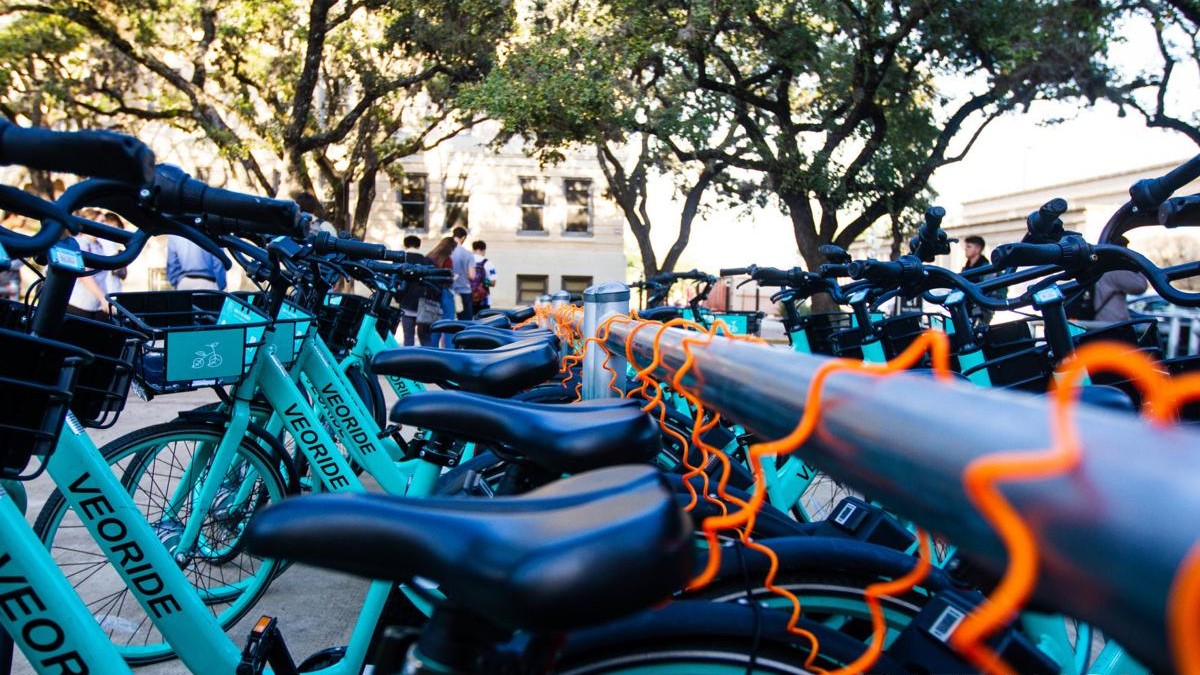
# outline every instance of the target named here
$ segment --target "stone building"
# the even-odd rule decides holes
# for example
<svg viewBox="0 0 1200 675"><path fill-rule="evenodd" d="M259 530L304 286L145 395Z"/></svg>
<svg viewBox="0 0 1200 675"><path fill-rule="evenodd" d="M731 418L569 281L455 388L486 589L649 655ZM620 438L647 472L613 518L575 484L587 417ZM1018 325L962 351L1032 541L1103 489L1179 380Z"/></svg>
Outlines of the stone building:
<svg viewBox="0 0 1200 675"><path fill-rule="evenodd" d="M514 141L498 151L488 147L486 132L459 136L423 154L402 159L404 174L395 184L383 175L379 180L366 238L400 248L404 235L420 235L423 253L460 224L469 230L468 245L479 238L487 242L488 258L497 268L498 282L492 293L492 306L505 307L530 303L539 295L561 289L578 293L591 284L611 280L625 280L624 219L614 202L604 197L605 181L596 161L589 152L571 154L559 164L544 166L525 155L519 143Z"/></svg>

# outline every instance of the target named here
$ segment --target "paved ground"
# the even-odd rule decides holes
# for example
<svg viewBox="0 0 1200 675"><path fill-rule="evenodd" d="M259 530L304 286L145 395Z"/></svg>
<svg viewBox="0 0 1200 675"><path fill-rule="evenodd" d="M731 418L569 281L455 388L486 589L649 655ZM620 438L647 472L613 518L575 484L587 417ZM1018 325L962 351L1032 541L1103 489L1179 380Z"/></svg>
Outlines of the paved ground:
<svg viewBox="0 0 1200 675"><path fill-rule="evenodd" d="M298 661L315 651L327 647L345 644L367 585L364 580L300 566L292 566L274 582L258 605L230 632L230 636L240 647L254 622L263 614L277 616L289 647ZM126 411L113 429L92 432L93 439L101 445L135 429L166 421L174 417L177 410L194 408L215 399L209 392L191 392L156 399L147 403L131 397ZM55 485L45 476L26 485L29 495L28 521L32 524ZM189 672L177 660L138 668L136 673L148 675L164 675ZM32 675L33 670L18 651L14 656L13 673L17 675Z"/></svg>

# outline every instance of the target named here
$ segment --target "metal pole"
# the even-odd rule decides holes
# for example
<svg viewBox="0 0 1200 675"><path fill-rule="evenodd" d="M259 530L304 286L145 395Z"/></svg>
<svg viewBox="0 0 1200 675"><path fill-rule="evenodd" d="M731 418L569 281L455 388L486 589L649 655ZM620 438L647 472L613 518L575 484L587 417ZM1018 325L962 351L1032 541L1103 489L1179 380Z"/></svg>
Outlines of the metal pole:
<svg viewBox="0 0 1200 675"><path fill-rule="evenodd" d="M614 314L629 315L630 293L628 286L620 282L605 282L587 289L583 292L584 304L584 312L582 330L584 337L594 337L603 321ZM604 354L595 344L588 344L583 363L583 381L582 396L586 400L619 396L608 388L613 374L603 368ZM609 365L618 375L616 385L619 389L624 390L626 367L623 351L612 355Z"/></svg>
<svg viewBox="0 0 1200 675"><path fill-rule="evenodd" d="M1099 627L1155 671L1171 672L1165 635L1165 610L1172 581L1188 550L1200 537L1200 433L1182 428L1155 428L1132 415L1081 407L1075 415L1085 450L1085 464L1068 477L1007 484L1002 489L1041 541L1041 575L1035 596L1046 604ZM1038 396L938 382L928 377L908 373L884 379L841 373L826 380L820 425L801 453L808 462L928 529L945 536L986 569L998 574L1006 567L1005 554L999 539L970 503L962 485L962 473L970 461L994 452L1043 449L1051 442L1048 399ZM812 377L824 359L718 337L709 346L691 346L696 364L683 380L721 413L765 439L783 437L797 425ZM666 380L684 361L681 339L689 333L673 328L662 337L663 364L655 374ZM635 335L634 351L638 363L649 363L655 330L645 329ZM608 342L611 351L622 352L633 325L614 323Z"/></svg>

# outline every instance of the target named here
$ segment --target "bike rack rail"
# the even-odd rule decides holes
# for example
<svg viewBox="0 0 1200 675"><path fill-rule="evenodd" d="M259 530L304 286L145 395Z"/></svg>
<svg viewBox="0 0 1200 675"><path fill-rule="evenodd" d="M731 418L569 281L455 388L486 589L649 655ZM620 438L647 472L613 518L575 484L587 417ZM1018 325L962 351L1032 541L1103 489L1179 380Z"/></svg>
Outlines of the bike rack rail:
<svg viewBox="0 0 1200 675"><path fill-rule="evenodd" d="M1131 415L1081 408L1075 414L1084 452L1083 465L1070 475L1047 480L1003 484L1003 492L1033 530L1040 543L1040 577L1033 601L1098 626L1155 671L1172 672L1166 636L1166 609L1172 583L1190 548L1200 539L1200 432L1176 427L1156 427ZM982 389L967 383L946 384L916 373L883 378L839 372L826 380L820 424L800 453L806 461L929 530L944 535L987 571L998 574L1006 568L1006 554L998 537L968 499L962 483L963 470L974 459L1000 451L1031 451L1050 447L1050 399L1020 393ZM690 344L695 363L683 379L710 406L764 439L782 438L798 424L813 375L825 359L717 336L708 344ZM698 334L671 328L660 339L662 363L653 375L667 382L685 360L682 338ZM632 349L638 364L650 364L656 329L645 328L634 333ZM612 322L606 345L615 354L622 354L637 322ZM610 374L585 372L585 376L609 378Z"/></svg>

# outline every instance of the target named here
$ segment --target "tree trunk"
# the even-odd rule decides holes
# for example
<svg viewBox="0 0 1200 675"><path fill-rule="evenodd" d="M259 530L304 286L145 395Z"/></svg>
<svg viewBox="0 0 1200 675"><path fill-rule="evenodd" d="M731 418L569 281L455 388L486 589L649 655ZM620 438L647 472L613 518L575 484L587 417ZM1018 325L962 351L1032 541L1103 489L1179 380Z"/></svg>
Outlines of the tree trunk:
<svg viewBox="0 0 1200 675"><path fill-rule="evenodd" d="M365 239L373 202L376 196L376 181L378 173L378 165L369 162L364 167L362 176L357 185L357 197L354 210L351 232L356 236Z"/></svg>
<svg viewBox="0 0 1200 675"><path fill-rule="evenodd" d="M794 235L799 251L807 269L815 273L827 260L818 247L823 243L818 236L811 206L806 195L784 197L793 226ZM837 305L827 293L813 295L809 301L813 313L839 311Z"/></svg>

